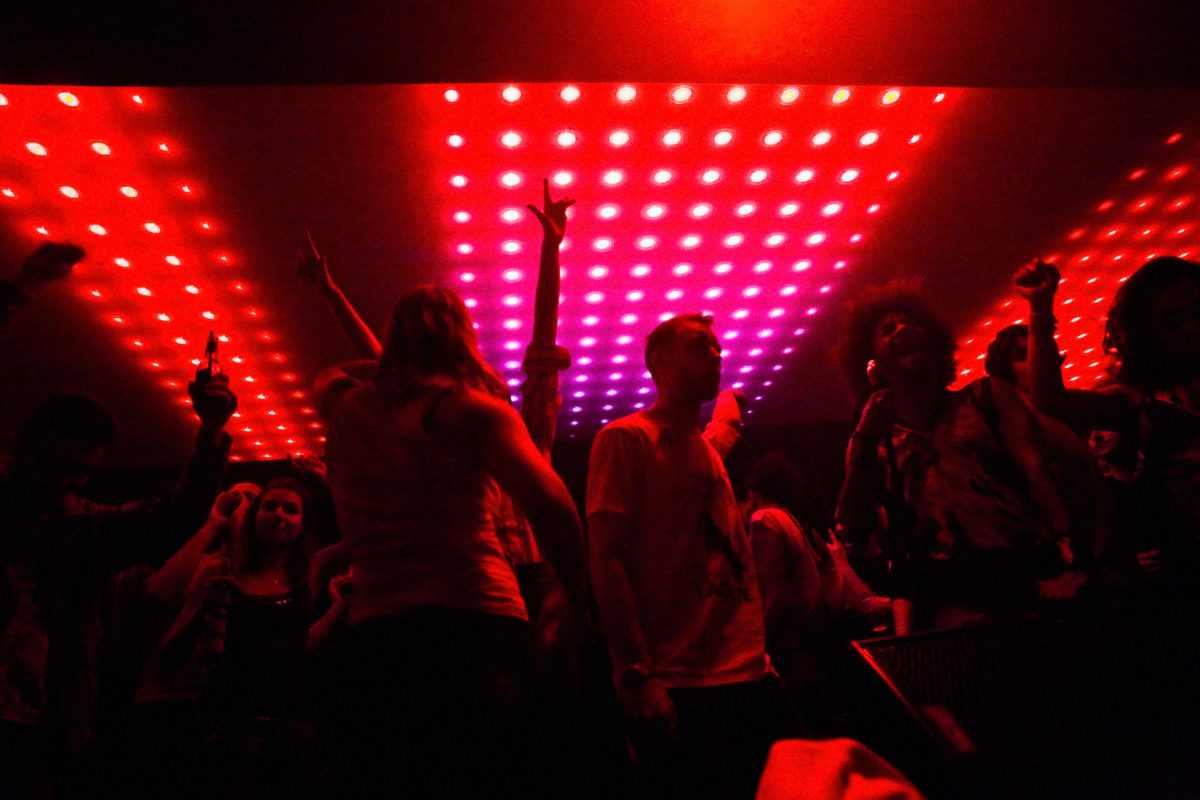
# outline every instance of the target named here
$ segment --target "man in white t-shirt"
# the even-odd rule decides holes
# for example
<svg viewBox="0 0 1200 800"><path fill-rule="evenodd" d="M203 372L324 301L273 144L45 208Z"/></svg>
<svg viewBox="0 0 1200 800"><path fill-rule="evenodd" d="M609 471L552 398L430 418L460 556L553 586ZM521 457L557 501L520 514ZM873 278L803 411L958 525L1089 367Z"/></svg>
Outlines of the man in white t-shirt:
<svg viewBox="0 0 1200 800"><path fill-rule="evenodd" d="M591 450L587 494L591 576L601 623L611 655L617 694L625 716L630 745L645 782L661 796L751 797L771 740L785 732L779 721L786 716L777 683L765 656L762 609L750 546L716 443L726 451L730 445L728 423L717 423L702 434L699 428L700 407L718 395L721 372L721 347L706 315L676 316L660 325L648 336L645 361L658 390L654 406L610 423L597 435Z"/></svg>

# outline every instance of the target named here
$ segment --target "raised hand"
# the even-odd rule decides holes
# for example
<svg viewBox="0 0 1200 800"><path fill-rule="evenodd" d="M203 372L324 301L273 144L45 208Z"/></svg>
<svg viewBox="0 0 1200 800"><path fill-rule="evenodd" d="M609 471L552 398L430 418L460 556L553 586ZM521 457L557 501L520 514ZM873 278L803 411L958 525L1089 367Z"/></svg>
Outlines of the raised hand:
<svg viewBox="0 0 1200 800"><path fill-rule="evenodd" d="M309 281L324 295L333 289L333 283L327 265L326 258L319 254L309 230L305 229L307 248L299 250L296 268L297 275Z"/></svg>
<svg viewBox="0 0 1200 800"><path fill-rule="evenodd" d="M868 437L883 437L891 434L891 430L897 419L895 408L890 389L880 389L871 395L864 407L860 420L855 430L855 434Z"/></svg>
<svg viewBox="0 0 1200 800"><path fill-rule="evenodd" d="M193 407L200 419L203 428L216 432L222 429L237 408L237 398L229 388L228 377L222 372L205 381L194 381L189 383L188 391L193 403Z"/></svg>
<svg viewBox="0 0 1200 800"><path fill-rule="evenodd" d="M210 520L220 519L221 520L228 520L242 503L244 499L243 493L231 489L219 494L213 504L210 514Z"/></svg>
<svg viewBox="0 0 1200 800"><path fill-rule="evenodd" d="M1040 311L1051 311L1056 290L1061 278L1059 270L1052 264L1036 259L1018 269L1013 278L1014 287L1017 292L1028 301L1032 309Z"/></svg>
<svg viewBox="0 0 1200 800"><path fill-rule="evenodd" d="M323 481L327 481L327 468L325 462L320 458L314 454L305 452L297 455L288 455L289 464L298 472L305 474L309 474Z"/></svg>
<svg viewBox="0 0 1200 800"><path fill-rule="evenodd" d="M712 421L724 423L736 428L741 426L747 402L744 392L737 389L725 389L718 392L712 416Z"/></svg>
<svg viewBox="0 0 1200 800"><path fill-rule="evenodd" d="M349 572L333 577L328 586L331 602L336 605L343 606L347 606L351 600L355 587L355 581L353 575Z"/></svg>
<svg viewBox="0 0 1200 800"><path fill-rule="evenodd" d="M557 245L561 243L564 237L567 218L566 210L577 201L565 197L556 201L551 199L548 180L543 178L543 208L539 209L531 204L526 206L537 218L542 226L544 234L544 239Z"/></svg>

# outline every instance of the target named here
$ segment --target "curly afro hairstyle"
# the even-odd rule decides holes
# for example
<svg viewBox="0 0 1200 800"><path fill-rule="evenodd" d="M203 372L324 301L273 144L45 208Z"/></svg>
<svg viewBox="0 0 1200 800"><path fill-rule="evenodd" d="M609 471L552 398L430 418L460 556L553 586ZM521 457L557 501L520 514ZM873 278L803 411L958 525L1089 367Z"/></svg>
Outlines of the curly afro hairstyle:
<svg viewBox="0 0 1200 800"><path fill-rule="evenodd" d="M867 363L874 358L875 330L881 320L890 313L904 313L920 325L928 337L939 366L940 377L943 386L949 386L955 379L957 374L954 356L957 346L948 324L938 315L922 290L914 281L894 280L884 285L869 287L845 305L838 341L833 350L833 357L841 370L845 382L861 404L875 391L866 374Z"/></svg>
<svg viewBox="0 0 1200 800"><path fill-rule="evenodd" d="M1181 369L1195 370L1199 365L1175 365L1168 362L1158 345L1153 322L1153 305L1159 296L1182 280L1189 280L1200 286L1200 263L1173 257L1159 257L1149 261L1137 270L1121 287L1108 314L1104 339L1106 350L1115 350L1121 361L1118 378L1121 383L1144 390L1161 389L1184 376L1177 374Z"/></svg>

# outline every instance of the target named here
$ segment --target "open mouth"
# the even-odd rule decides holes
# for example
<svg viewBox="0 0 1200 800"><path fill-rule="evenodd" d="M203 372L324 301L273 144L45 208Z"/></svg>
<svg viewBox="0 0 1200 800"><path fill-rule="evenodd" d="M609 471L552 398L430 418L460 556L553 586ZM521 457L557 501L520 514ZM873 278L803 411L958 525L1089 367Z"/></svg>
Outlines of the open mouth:
<svg viewBox="0 0 1200 800"><path fill-rule="evenodd" d="M895 355L901 359L915 354L924 354L928 349L928 342L923 332L914 328L908 328L898 333L893 340L892 349Z"/></svg>

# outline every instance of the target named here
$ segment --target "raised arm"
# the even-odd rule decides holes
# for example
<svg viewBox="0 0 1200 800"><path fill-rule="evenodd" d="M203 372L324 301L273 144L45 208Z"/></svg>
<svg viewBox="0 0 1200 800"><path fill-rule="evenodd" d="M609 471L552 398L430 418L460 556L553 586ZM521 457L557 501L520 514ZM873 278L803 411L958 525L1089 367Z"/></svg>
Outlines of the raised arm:
<svg viewBox="0 0 1200 800"><path fill-rule="evenodd" d="M188 388L195 411L200 419L196 441L180 479L169 493L162 497L114 506L107 506L83 499L79 501L101 526L103 547L100 555L108 572L116 572L140 562L162 563L206 522L218 493L232 441L223 428L237 407L237 400L228 387L228 378L223 374L217 374L206 380L190 383Z"/></svg>
<svg viewBox="0 0 1200 800"><path fill-rule="evenodd" d="M567 210L576 201L566 198L555 201L550 196L548 180L543 179L543 207L527 206L541 225L543 233L535 298L533 333L523 364L527 379L522 388L523 401L520 414L535 444L544 457L549 459L561 400L558 389L558 373L570 366L571 360L567 350L557 345L558 306L560 286L560 265L559 250L565 234Z"/></svg>
<svg viewBox="0 0 1200 800"><path fill-rule="evenodd" d="M1054 298L1061 276L1056 266L1036 260L1018 269L1014 277L1014 288L1029 304L1028 362L1031 387L1031 400L1036 408L1071 425L1094 429L1130 431L1137 398L1125 387L1115 386L1103 391L1067 390L1063 382L1060 356L1055 336Z"/></svg>
<svg viewBox="0 0 1200 800"><path fill-rule="evenodd" d="M238 508L248 505L250 499L244 490L231 489L218 496L207 520L200 530L159 569L147 579L146 590L150 596L164 603L182 603L187 589L204 554L217 539L228 531L232 519L237 519Z"/></svg>
<svg viewBox="0 0 1200 800"><path fill-rule="evenodd" d="M716 398L711 419L703 432L704 436L722 459L726 459L740 438L740 432L743 422L743 408L746 402L745 394L740 390L724 389L719 392Z"/></svg>
<svg viewBox="0 0 1200 800"><path fill-rule="evenodd" d="M845 477L838 501L836 516L837 523L843 530L852 549L862 546L878 526L879 511L883 504L887 487L885 466L879 457L879 450L886 437L890 436L895 414L889 390L881 389L871 396L864 407L860 420L849 441L845 459Z"/></svg>
<svg viewBox="0 0 1200 800"><path fill-rule="evenodd" d="M344 335L354 349L357 356L364 359L378 359L382 351L380 343L374 334L358 314L340 289L334 282L329 272L326 259L317 251L310 232L306 229L307 250L299 250L296 270L298 275L310 281L329 304Z"/></svg>
<svg viewBox="0 0 1200 800"><path fill-rule="evenodd" d="M565 235L568 208L575 203L575 199L563 198L556 201L551 199L548 180L543 179L543 208L539 209L531 204L526 206L541 224L543 235L539 264L538 282L535 294L535 314L532 344L555 346L558 320L558 302L560 286L560 272L559 249Z"/></svg>

